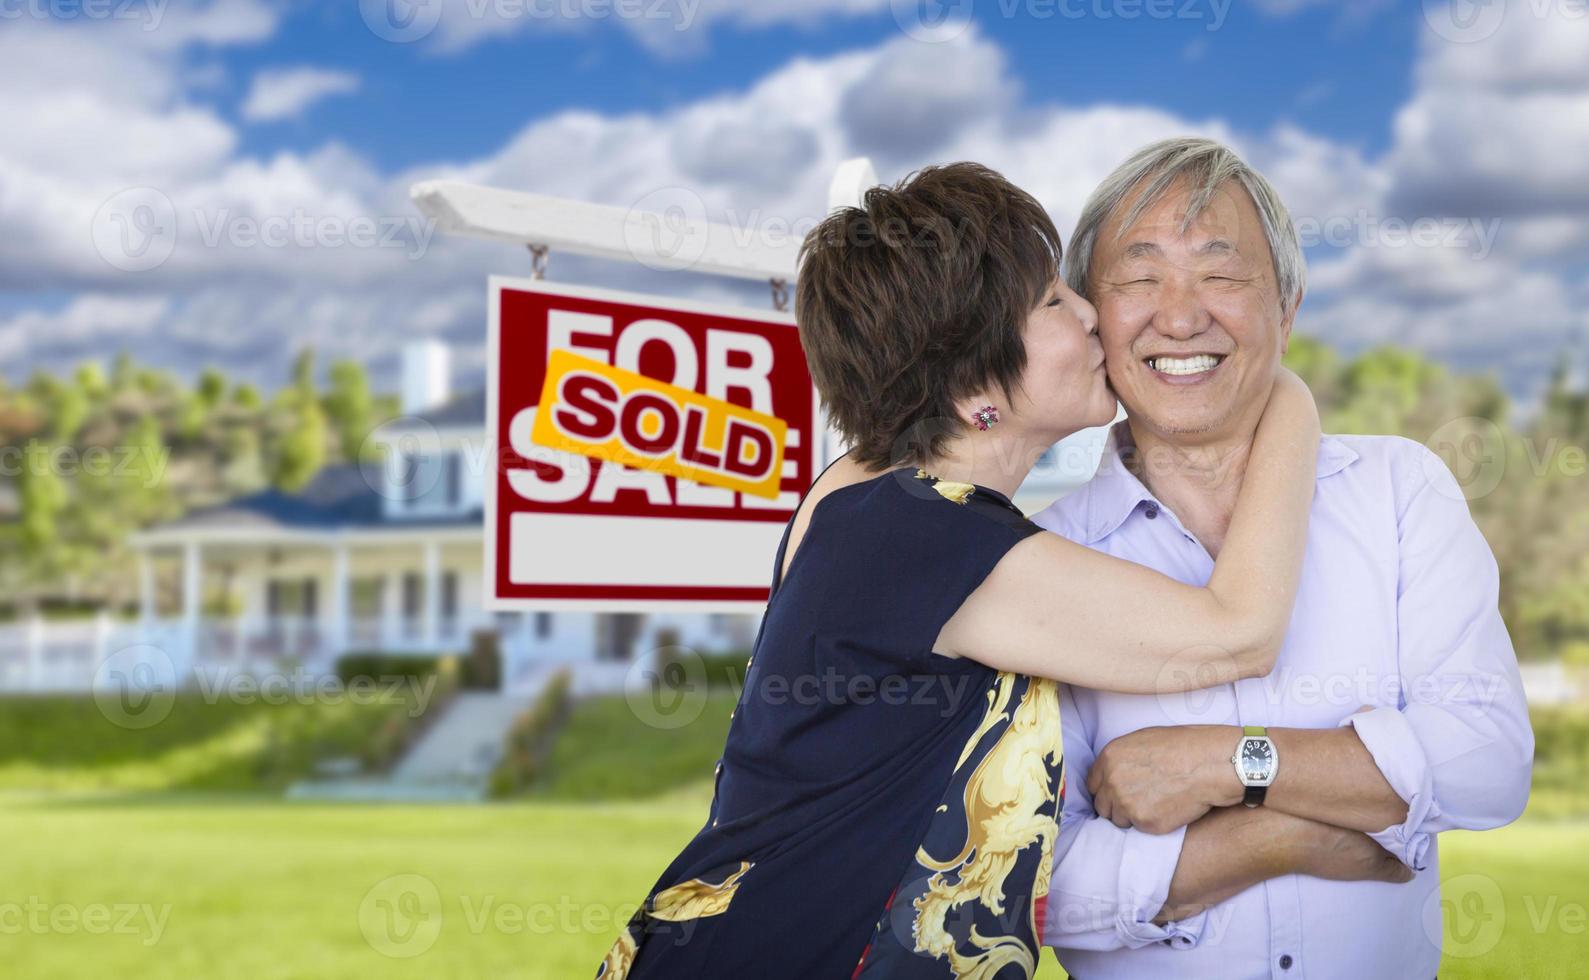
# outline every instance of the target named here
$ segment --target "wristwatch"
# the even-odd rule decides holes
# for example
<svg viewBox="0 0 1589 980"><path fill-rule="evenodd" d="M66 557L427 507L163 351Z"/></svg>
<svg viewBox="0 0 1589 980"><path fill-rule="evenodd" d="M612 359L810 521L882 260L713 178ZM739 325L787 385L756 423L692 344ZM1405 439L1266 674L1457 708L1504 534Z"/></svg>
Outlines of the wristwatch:
<svg viewBox="0 0 1589 980"><path fill-rule="evenodd" d="M1278 752L1263 726L1244 726L1242 737L1231 760L1239 780L1246 787L1243 802L1247 807L1257 807L1263 803L1269 786L1273 783L1278 770Z"/></svg>

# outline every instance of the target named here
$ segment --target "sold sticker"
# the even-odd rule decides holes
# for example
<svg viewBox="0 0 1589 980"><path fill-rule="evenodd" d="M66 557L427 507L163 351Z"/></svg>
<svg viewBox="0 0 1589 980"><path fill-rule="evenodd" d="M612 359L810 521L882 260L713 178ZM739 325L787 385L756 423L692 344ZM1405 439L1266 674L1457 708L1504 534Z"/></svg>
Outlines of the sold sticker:
<svg viewBox="0 0 1589 980"><path fill-rule="evenodd" d="M551 351L532 432L533 441L547 448L578 453L602 460L768 498L779 496L788 425L783 420L564 350Z"/></svg>

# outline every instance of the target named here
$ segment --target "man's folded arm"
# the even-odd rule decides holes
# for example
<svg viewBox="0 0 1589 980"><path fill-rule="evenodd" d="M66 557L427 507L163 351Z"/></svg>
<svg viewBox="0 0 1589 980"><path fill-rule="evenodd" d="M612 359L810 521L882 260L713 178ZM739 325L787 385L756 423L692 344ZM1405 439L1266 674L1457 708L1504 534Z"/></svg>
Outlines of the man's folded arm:
<svg viewBox="0 0 1589 980"><path fill-rule="evenodd" d="M1492 552L1471 517L1462 490L1438 456L1420 447L1397 486L1406 498L1399 511L1400 555L1398 613L1399 676L1403 686L1398 708L1381 707L1351 715L1340 724L1352 726L1384 776L1408 806L1407 818L1370 835L1412 867L1422 869L1431 834L1452 829L1487 830L1514 821L1527 805L1534 743L1514 650L1498 608L1499 573Z"/></svg>

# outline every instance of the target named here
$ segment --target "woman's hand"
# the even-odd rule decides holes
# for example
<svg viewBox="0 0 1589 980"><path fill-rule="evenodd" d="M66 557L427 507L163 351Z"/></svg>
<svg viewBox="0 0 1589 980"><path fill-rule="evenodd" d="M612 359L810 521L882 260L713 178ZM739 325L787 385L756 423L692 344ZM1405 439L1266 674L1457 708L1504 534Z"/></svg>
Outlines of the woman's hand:
<svg viewBox="0 0 1589 980"><path fill-rule="evenodd" d="M1321 425L1316 403L1311 391L1298 375L1286 368L1279 368L1261 424L1266 425L1273 423L1280 434L1289 434L1294 438L1317 441L1321 435Z"/></svg>

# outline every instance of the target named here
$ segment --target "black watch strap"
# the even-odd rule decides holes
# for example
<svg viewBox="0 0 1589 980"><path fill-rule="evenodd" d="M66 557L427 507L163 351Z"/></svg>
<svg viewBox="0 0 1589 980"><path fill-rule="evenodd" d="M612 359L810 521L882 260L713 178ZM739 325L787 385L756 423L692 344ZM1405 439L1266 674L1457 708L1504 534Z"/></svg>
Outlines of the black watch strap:
<svg viewBox="0 0 1589 980"><path fill-rule="evenodd" d="M1264 803L1268 787L1267 785L1245 785L1243 800L1244 805L1251 808L1258 807ZM1267 732L1265 726L1254 726L1250 725L1243 728L1243 736L1252 736L1267 737Z"/></svg>

